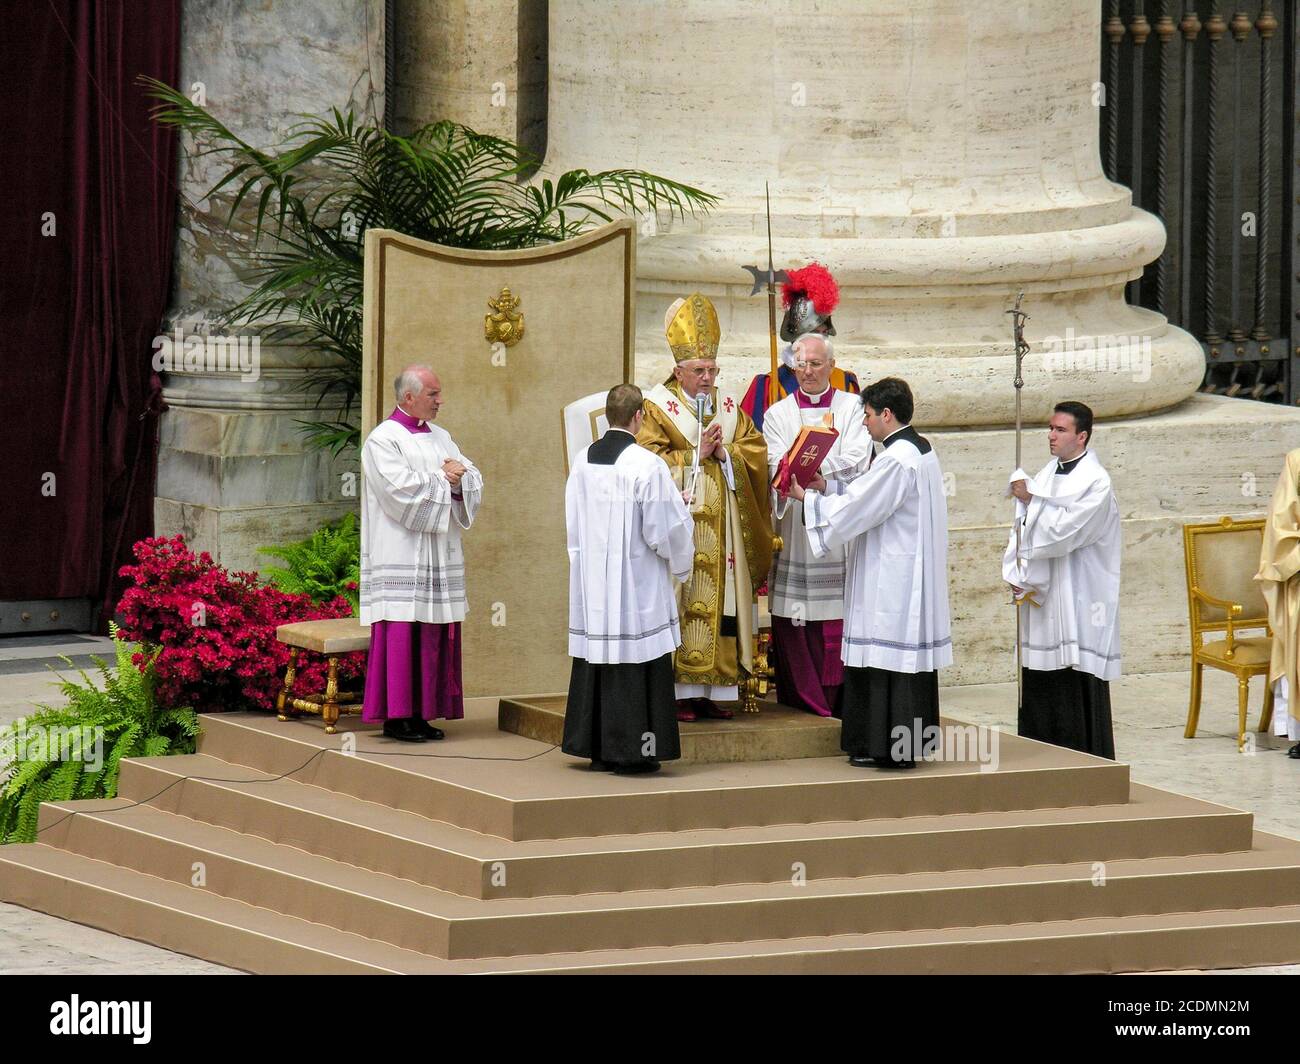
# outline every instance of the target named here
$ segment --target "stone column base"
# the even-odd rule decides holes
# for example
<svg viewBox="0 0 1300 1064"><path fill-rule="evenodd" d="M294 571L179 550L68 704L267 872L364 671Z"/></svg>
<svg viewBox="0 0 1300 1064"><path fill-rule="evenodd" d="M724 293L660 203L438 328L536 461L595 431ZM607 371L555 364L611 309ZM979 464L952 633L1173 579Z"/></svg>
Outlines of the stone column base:
<svg viewBox="0 0 1300 1064"><path fill-rule="evenodd" d="M356 460L334 459L328 452L307 449L295 422L313 417L315 411L251 411L172 407L162 417L155 509L156 535L183 534L194 551L207 550L220 565L232 570L257 570L277 562L256 552L259 547L284 544L307 537L322 524L359 510L360 477Z"/></svg>

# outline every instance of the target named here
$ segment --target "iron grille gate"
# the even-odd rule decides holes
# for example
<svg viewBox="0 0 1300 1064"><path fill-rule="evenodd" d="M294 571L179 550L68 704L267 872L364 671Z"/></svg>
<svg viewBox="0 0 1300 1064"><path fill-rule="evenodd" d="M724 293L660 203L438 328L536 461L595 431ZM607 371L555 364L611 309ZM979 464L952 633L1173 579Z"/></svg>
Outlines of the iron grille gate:
<svg viewBox="0 0 1300 1064"><path fill-rule="evenodd" d="M1300 234L1297 207L1297 103L1298 0L1258 3L1231 11L1219 3L1177 5L1171 0L1103 0L1101 15L1103 105L1100 109L1101 152L1107 177L1130 187L1136 204L1162 218L1169 236L1164 253L1128 286L1128 301L1157 310L1201 340L1207 364L1202 391L1291 404L1300 403L1300 282L1296 252Z"/></svg>

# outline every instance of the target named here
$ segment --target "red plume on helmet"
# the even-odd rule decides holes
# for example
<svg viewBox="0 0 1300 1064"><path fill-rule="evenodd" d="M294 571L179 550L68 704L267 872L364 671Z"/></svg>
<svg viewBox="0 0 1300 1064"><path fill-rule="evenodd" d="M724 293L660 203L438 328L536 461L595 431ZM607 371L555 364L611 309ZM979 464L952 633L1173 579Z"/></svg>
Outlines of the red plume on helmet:
<svg viewBox="0 0 1300 1064"><path fill-rule="evenodd" d="M789 307L794 299L804 296L811 300L816 314L824 318L834 312L839 300L839 289L837 283L827 268L818 263L814 262L798 270L787 271L788 281L782 285L783 307Z"/></svg>

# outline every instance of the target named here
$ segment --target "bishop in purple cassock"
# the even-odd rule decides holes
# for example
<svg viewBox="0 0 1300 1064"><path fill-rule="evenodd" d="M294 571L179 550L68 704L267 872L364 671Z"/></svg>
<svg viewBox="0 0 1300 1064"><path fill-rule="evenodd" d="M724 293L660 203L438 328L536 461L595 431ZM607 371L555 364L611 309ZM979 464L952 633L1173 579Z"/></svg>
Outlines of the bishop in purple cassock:
<svg viewBox="0 0 1300 1064"><path fill-rule="evenodd" d="M773 494L773 514L776 530L784 546L774 557L768 581L768 600L771 617L778 701L824 717L837 716L842 678L841 646L846 565L843 546L815 557L804 529L803 503ZM774 473L804 426L833 427L839 434L819 466L825 480L846 485L866 471L872 454L872 440L863 423L863 410L859 396L833 387L834 356L831 338L819 333L808 333L796 339L793 346L798 388L769 409L762 428L767 446L770 475Z"/></svg>
<svg viewBox="0 0 1300 1064"><path fill-rule="evenodd" d="M366 437L362 450L364 485L361 544L360 620L372 628L364 698L363 721L384 722L384 736L414 743L444 737L442 730L429 724L430 719L460 719L463 715L461 672L461 626L467 607L462 531L470 529L482 496L482 476L444 429L432 424L443 402L439 379L428 366L413 366L400 373L394 383L398 407Z"/></svg>

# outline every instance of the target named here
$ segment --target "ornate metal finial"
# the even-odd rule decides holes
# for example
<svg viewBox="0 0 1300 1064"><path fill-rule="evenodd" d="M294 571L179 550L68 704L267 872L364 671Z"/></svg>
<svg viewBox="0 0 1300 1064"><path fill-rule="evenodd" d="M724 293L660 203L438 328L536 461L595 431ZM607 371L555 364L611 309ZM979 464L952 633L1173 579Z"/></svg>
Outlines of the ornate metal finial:
<svg viewBox="0 0 1300 1064"><path fill-rule="evenodd" d="M1270 40L1280 25L1271 8L1271 3L1265 0L1261 5L1261 10L1254 26L1263 40Z"/></svg>
<svg viewBox="0 0 1300 1064"><path fill-rule="evenodd" d="M1016 362L1013 385L1018 391L1023 387L1022 364L1024 355L1028 353L1030 348L1024 337L1023 325L1030 317L1022 311L1021 307L1024 294L1022 290L1017 296L1015 307L1004 312L1013 316L1013 332Z"/></svg>

